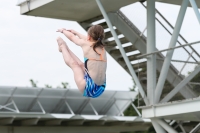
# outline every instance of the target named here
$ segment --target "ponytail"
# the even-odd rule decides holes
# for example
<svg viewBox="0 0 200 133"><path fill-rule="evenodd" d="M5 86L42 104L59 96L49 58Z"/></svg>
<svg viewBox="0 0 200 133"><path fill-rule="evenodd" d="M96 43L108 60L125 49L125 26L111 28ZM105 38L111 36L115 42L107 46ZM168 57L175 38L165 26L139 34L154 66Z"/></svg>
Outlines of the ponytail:
<svg viewBox="0 0 200 133"><path fill-rule="evenodd" d="M97 41L98 42L95 42L93 46L93 50L98 54L96 50L94 50L98 47L99 47L103 48L104 46L104 44L103 44L101 39L99 37Z"/></svg>
<svg viewBox="0 0 200 133"><path fill-rule="evenodd" d="M93 50L98 54L96 50L94 50L98 47L104 48L102 47L104 47L104 43L103 45L102 40L104 39L105 35L104 34L104 30L102 26L100 25L95 25L91 26L88 30L88 33L92 38L95 42L92 46L93 46Z"/></svg>

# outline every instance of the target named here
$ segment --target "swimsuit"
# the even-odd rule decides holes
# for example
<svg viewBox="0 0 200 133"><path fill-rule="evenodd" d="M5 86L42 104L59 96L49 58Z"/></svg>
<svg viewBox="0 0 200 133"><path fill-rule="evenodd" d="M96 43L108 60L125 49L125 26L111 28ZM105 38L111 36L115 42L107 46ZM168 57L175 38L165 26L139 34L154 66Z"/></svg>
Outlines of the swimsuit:
<svg viewBox="0 0 200 133"><path fill-rule="evenodd" d="M104 52L104 48L101 54L97 53L100 55L100 59L96 59L88 58L84 57L85 71L84 79L86 80L86 84L85 89L83 95L83 96L87 97L91 97L94 98L98 97L104 92L106 85L106 79L102 85L97 85L90 76L88 72L87 64L88 60L104 61L105 63L105 60L103 60L103 56L102 53Z"/></svg>

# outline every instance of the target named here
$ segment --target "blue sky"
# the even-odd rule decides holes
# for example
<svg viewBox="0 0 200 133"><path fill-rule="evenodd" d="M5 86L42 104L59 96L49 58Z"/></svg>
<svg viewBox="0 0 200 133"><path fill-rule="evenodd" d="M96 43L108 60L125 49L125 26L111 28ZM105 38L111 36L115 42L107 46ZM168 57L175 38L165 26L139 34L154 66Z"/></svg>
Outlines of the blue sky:
<svg viewBox="0 0 200 133"><path fill-rule="evenodd" d="M76 22L44 18L20 15L19 7L16 6L16 0L1 0L0 7L0 62L1 66L0 73L0 86L30 86L29 80L32 79L38 82L38 86L42 87L46 84L56 87L62 83L60 82L68 82L72 88L77 88L74 81L72 71L65 64L60 53L59 54L56 41L56 37L60 36L65 39L65 40L71 49L79 58L83 60L83 57L81 49L69 41L61 34L55 31L59 28L73 29L85 34L87 33ZM133 85L130 75L119 66L108 54L107 83L107 89L112 90L129 90ZM181 32L189 42L198 41L199 38L200 28L199 24L191 7L187 12L185 20ZM145 15L146 11L142 9L141 5L137 4L134 4L121 9L137 27L142 31L146 25L146 20ZM174 25L180 7L167 4L157 4L157 7L164 15ZM158 24L157 29L157 45L160 49L168 47L170 37ZM193 66L188 66L185 71L193 70ZM174 58L182 58L179 54ZM176 64L181 67L183 64ZM187 58L187 53L183 58ZM138 10L140 13L138 16Z"/></svg>

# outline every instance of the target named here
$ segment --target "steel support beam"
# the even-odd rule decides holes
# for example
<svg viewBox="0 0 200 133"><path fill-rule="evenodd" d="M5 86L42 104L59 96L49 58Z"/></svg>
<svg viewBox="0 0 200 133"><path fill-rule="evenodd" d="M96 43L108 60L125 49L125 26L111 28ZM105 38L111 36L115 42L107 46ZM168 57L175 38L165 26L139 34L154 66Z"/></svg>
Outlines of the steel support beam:
<svg viewBox="0 0 200 133"><path fill-rule="evenodd" d="M124 115L123 111L122 113L121 111L117 105L116 102L114 104L117 109L119 112L118 116L119 115L121 114L123 117Z"/></svg>
<svg viewBox="0 0 200 133"><path fill-rule="evenodd" d="M79 108L76 112L76 114L81 114L82 112L88 104L90 101L90 99L85 99Z"/></svg>
<svg viewBox="0 0 200 133"><path fill-rule="evenodd" d="M60 109L60 108L66 100L67 92L68 94L69 88L65 93L63 98L66 98L64 99L60 99L60 100L56 106L51 112L54 113Z"/></svg>
<svg viewBox="0 0 200 133"><path fill-rule="evenodd" d="M196 42L189 43L182 45L178 46L165 49L159 51L155 51L154 49L154 51L150 53L137 56L137 58L141 58L151 55L163 52L173 50L179 48L186 47L184 46L189 46L200 43L200 41L196 41Z"/></svg>
<svg viewBox="0 0 200 133"><path fill-rule="evenodd" d="M10 111L16 112L18 111L11 108L7 107L14 104L13 103L11 100L11 102L6 104L7 105L0 105L0 111L2 109L6 109Z"/></svg>
<svg viewBox="0 0 200 133"><path fill-rule="evenodd" d="M132 76L135 81L141 95L144 100L145 104L148 105L149 103L147 99L146 95L140 83L139 79L138 79L136 74L135 73L133 68L124 50L114 29L113 28L113 27L107 14L105 11L105 10L101 2L99 1L101 0L96 0L98 6L103 16L106 21L107 24L112 34L115 39L117 46L118 46L121 53L125 61L130 72Z"/></svg>
<svg viewBox="0 0 200 133"><path fill-rule="evenodd" d="M200 24L200 15L197 4L196 4L195 0L190 0L190 2L192 6L197 18Z"/></svg>
<svg viewBox="0 0 200 133"><path fill-rule="evenodd" d="M37 102L38 99L40 95L43 91L45 89L41 89L38 93L36 97L34 99L29 106L27 110L28 113Z"/></svg>
<svg viewBox="0 0 200 133"><path fill-rule="evenodd" d="M72 115L76 115L75 114L66 100L65 99L65 103Z"/></svg>
<svg viewBox="0 0 200 133"><path fill-rule="evenodd" d="M168 92L167 96L166 96L160 101L163 102L167 102L168 101L175 95L187 84L188 84L188 83L194 76L200 72L200 66L198 66L192 73L181 82L169 93Z"/></svg>
<svg viewBox="0 0 200 133"><path fill-rule="evenodd" d="M186 133L185 129L183 128L182 124L179 124L179 126L182 131L182 133Z"/></svg>
<svg viewBox="0 0 200 133"><path fill-rule="evenodd" d="M200 127L200 123L194 127L189 133L197 133L199 131Z"/></svg>
<svg viewBox="0 0 200 133"><path fill-rule="evenodd" d="M0 127L1 133L116 133L123 132L140 131L142 128L142 131L144 131L148 129L148 128L141 125L142 126L138 126L139 125L135 126L90 126L92 127L88 126L13 126L12 129L13 130L8 132L9 125L8 127L4 126L2 126Z"/></svg>
<svg viewBox="0 0 200 133"><path fill-rule="evenodd" d="M156 9L156 14L157 12L160 16L169 26L170 27L174 30L174 26L173 28L172 24L170 24L168 20L157 10ZM166 26L163 25L161 21L157 18L156 19L167 32L171 35L173 34L168 30ZM199 53L191 46L189 44L189 46L192 50L195 54L196 53L197 56L200 57ZM188 43L184 37L180 34L179 33L180 38L186 43ZM184 50L189 54L190 54L188 50L187 49L183 47ZM196 62L198 62L193 56L192 57ZM146 7L142 2L141 4L146 8ZM176 41L180 44L178 45L183 45L178 41Z"/></svg>
<svg viewBox="0 0 200 133"><path fill-rule="evenodd" d="M12 103L14 107L15 108L17 113L21 113L20 112L17 106L14 101L13 99L12 102Z"/></svg>
<svg viewBox="0 0 200 133"><path fill-rule="evenodd" d="M174 121L171 121L169 125L172 126L176 121L177 120L172 120Z"/></svg>
<svg viewBox="0 0 200 133"><path fill-rule="evenodd" d="M186 63L187 65L187 63L194 64L198 64L196 65L200 64L200 63L189 61L176 60L172 60L170 61L175 62L184 63L184 66L181 68L183 69ZM164 59L158 58L157 59L157 60L164 61Z"/></svg>
<svg viewBox="0 0 200 133"><path fill-rule="evenodd" d="M141 54L146 54L146 37L144 36L140 36L141 32L134 26L132 22L130 22L128 18L122 13L119 11L115 12L117 13L108 13L110 20L117 28L131 43L134 43L137 38L140 38L136 44L133 46L136 48L140 51ZM168 72L167 79L174 87L182 81L184 79L180 76L177 76L178 70L172 65L170 65L170 68ZM187 98L196 97L195 93L191 90L190 89L190 88L187 84L180 92L183 97L187 99ZM157 65L157 71L159 71L160 72L163 65L163 62L159 61L156 61ZM164 56L159 53L157 56L159 58L163 58L164 60ZM174 77L176 77L177 75L176 81L175 79L174 81ZM157 49L156 51L158 51Z"/></svg>
<svg viewBox="0 0 200 133"><path fill-rule="evenodd" d="M170 61L171 61L174 50L170 50L172 51L168 51L164 62L163 65L158 81L155 92L155 102L158 103L160 99L161 95L164 85L167 75L170 65ZM186 11L187 7L189 3L189 0L183 0L180 11L179 12L179 13L175 27L169 46L169 48L171 48L175 46L179 35L180 31L183 21Z"/></svg>
<svg viewBox="0 0 200 133"><path fill-rule="evenodd" d="M175 130L170 126L163 120L157 119L154 120L158 122L156 123L158 123L169 133L179 133Z"/></svg>
<svg viewBox="0 0 200 133"><path fill-rule="evenodd" d="M154 120L156 119L151 119L152 124L157 133L166 133L166 131Z"/></svg>
<svg viewBox="0 0 200 133"><path fill-rule="evenodd" d="M98 115L98 113L94 107L91 103L90 101L89 103L90 107L91 107L95 114L96 115Z"/></svg>
<svg viewBox="0 0 200 133"><path fill-rule="evenodd" d="M139 111L136 106L132 103L131 104L133 108L134 108L138 115L138 116L142 117L141 113Z"/></svg>
<svg viewBox="0 0 200 133"><path fill-rule="evenodd" d="M116 92L111 96L110 97L110 98L106 104L101 110L99 114L103 114L107 113L112 106L115 102L115 99L114 99Z"/></svg>
<svg viewBox="0 0 200 133"><path fill-rule="evenodd" d="M155 25L155 0L148 0L147 3L147 53L150 53L155 51L156 50L156 46ZM153 105L154 103L154 93L156 86L156 55L154 54L152 55L150 55L147 59L147 96L150 104Z"/></svg>
<svg viewBox="0 0 200 133"><path fill-rule="evenodd" d="M46 113L43 107L39 101L37 99L37 102L43 114L45 114Z"/></svg>
<svg viewBox="0 0 200 133"><path fill-rule="evenodd" d="M11 95L5 103L4 105L8 103L10 101L11 101L12 98L14 94L17 89L17 87L15 87L12 92Z"/></svg>
<svg viewBox="0 0 200 133"><path fill-rule="evenodd" d="M200 121L200 119L197 115L200 111L199 107L198 109L200 103L200 99L199 97L197 98L189 99L181 101L167 102L169 103L156 104L153 106L151 106L141 107L142 111L142 114L143 118L161 118L170 120L174 120L191 121Z"/></svg>
<svg viewBox="0 0 200 133"><path fill-rule="evenodd" d="M196 82L189 82L190 85L200 85L200 83Z"/></svg>

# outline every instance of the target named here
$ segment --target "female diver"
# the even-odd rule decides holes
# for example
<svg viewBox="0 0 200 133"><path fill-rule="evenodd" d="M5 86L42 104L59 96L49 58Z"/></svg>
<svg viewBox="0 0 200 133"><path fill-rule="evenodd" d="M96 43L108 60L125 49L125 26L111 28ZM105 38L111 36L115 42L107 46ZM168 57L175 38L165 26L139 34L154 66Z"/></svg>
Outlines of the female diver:
<svg viewBox="0 0 200 133"><path fill-rule="evenodd" d="M107 61L106 52L104 46L102 42L104 38L104 30L102 26L98 25L94 25L94 26L89 27L87 36L85 36L73 30L67 30L63 28L62 29L58 29L57 32L61 32L62 33L71 41L82 48L84 56L84 63L69 49L66 43L62 38L58 37L57 42L58 42L59 50L62 54L65 62L72 70L74 74L74 78L77 86L79 90L84 94L82 96L95 98L99 96L104 92L106 85L106 75Z"/></svg>

